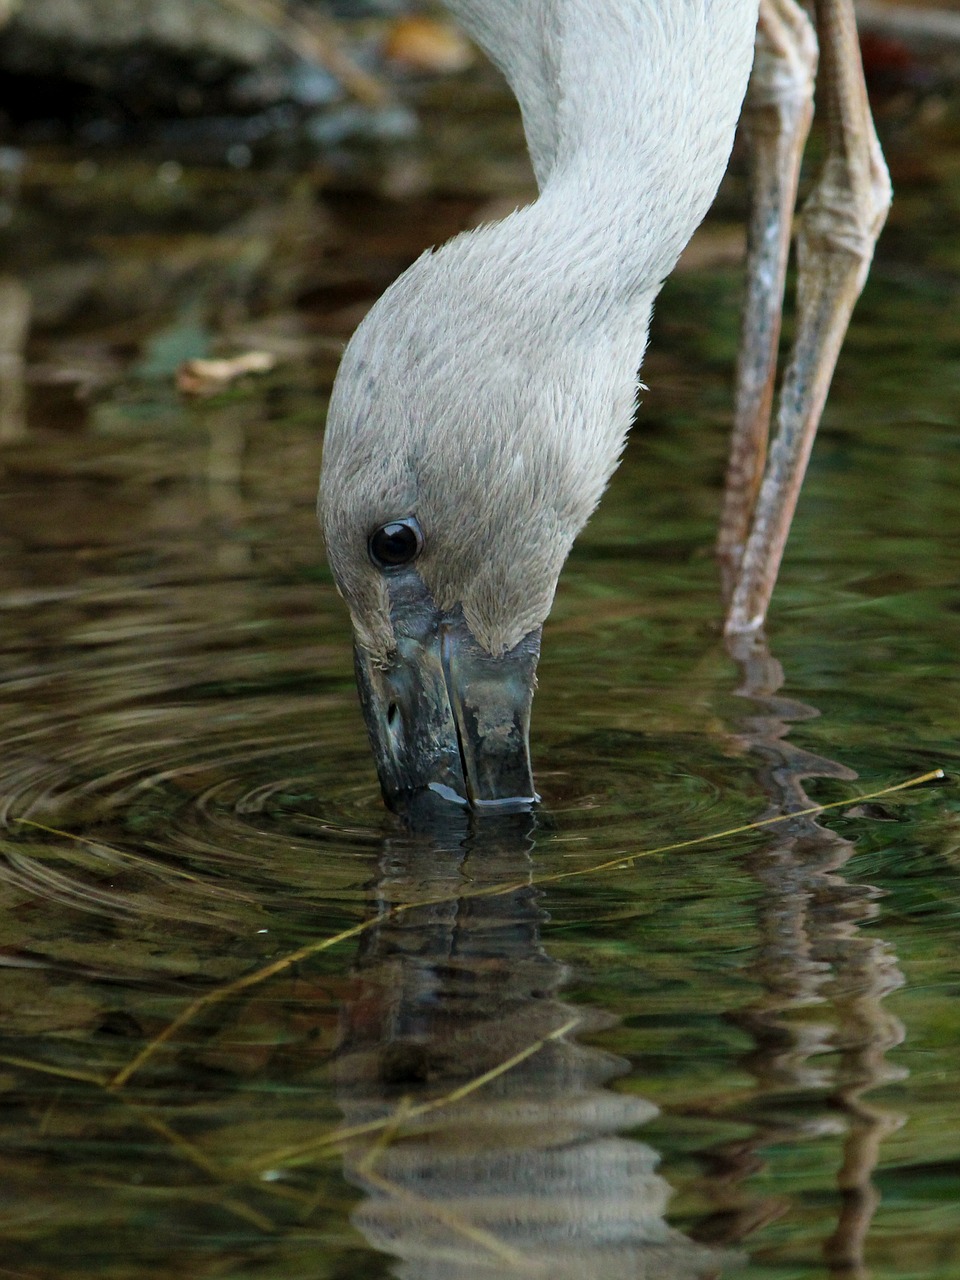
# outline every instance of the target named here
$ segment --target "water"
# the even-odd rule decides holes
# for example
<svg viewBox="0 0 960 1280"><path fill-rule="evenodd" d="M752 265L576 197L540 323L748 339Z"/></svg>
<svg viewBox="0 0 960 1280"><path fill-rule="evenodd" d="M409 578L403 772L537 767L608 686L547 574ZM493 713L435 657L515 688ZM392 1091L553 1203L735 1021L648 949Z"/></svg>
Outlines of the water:
<svg viewBox="0 0 960 1280"><path fill-rule="evenodd" d="M391 190L436 164L441 187L395 204L325 172L237 174L101 160L78 174L69 155L29 155L17 217L58 237L10 239L6 270L30 289L36 312L29 429L2 449L0 616L3 669L0 1091L3 1099L2 1275L36 1278L597 1276L742 1280L954 1280L960 1273L960 1193L957 717L960 314L956 286L957 129L948 103L922 112L889 107L886 139L902 195L836 381L772 612L769 649L724 650L712 556L734 340L738 274L726 248L739 190L732 182L697 267L672 281L658 310L642 422L609 495L572 555L545 638L533 739L542 814L410 835L383 813L353 689L348 624L321 557L313 512L320 420L339 345L366 301L424 244L470 220L480 197L522 192L514 125L507 125L497 162L460 180L460 128L429 117L440 151L388 160ZM225 333L232 348L273 347L280 366L207 399L187 401L172 388L172 368ZM646 852L805 808L807 796L838 807L664 853ZM940 766L948 781L860 804L856 797Z"/></svg>

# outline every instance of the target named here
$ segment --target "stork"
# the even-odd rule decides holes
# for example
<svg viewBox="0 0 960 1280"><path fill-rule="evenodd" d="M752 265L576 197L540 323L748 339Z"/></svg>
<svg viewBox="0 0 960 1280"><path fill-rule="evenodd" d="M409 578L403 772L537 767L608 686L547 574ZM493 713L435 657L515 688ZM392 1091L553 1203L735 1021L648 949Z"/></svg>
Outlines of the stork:
<svg viewBox="0 0 960 1280"><path fill-rule="evenodd" d="M536 202L422 255L375 303L346 348L332 394L326 430L319 506L331 568L352 617L359 692L385 800L396 809L424 790L477 810L527 805L536 799L529 757L529 719L541 633L566 556L617 466L635 410L640 367L655 297L717 192L740 116L753 161L746 294L731 451L718 543L728 633L762 627L835 362L890 202L890 185L868 105L851 0L815 0L815 23L795 1L721 0L447 0L450 10L504 72L518 100L539 191ZM828 155L798 219L797 335L782 385L775 429L770 427L786 266L801 155L809 128L819 51L818 104L826 116Z"/></svg>

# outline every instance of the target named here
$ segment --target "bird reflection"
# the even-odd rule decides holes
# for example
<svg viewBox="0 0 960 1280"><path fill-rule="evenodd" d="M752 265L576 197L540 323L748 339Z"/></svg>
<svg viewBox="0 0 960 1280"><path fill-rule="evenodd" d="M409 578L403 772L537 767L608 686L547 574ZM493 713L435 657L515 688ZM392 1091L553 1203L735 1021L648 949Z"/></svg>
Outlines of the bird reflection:
<svg viewBox="0 0 960 1280"><path fill-rule="evenodd" d="M369 1124L370 1138L351 1147L345 1172L366 1194L353 1219L371 1245L393 1258L397 1280L462 1280L476 1276L538 1274L561 1278L712 1280L744 1265L735 1247L792 1208L790 1202L750 1187L770 1149L843 1135L836 1222L823 1246L827 1270L838 1280L868 1280L864 1247L879 1197L872 1181L883 1139L902 1118L870 1101L870 1092L899 1074L884 1058L904 1033L882 1000L903 981L893 954L879 937L860 928L876 916L878 891L842 877L854 845L817 821L803 786L809 778L853 779L842 765L805 752L787 739L791 725L818 713L780 693L784 674L760 635L729 642L749 708L736 727L741 743L758 761L757 777L771 805L765 816L786 815L766 843L744 856L759 885L757 940L749 965L759 993L749 1004L727 1014L754 1042L743 1062L754 1084L724 1115L751 1133L705 1151L700 1191L712 1209L683 1235L664 1220L672 1188L658 1172L658 1152L629 1134L656 1114L650 1102L612 1088L630 1063L582 1041L614 1020L604 1013L562 1001L565 969L541 945L541 895L531 882L535 819L520 814L386 841L371 904L378 922L364 935L355 968L356 991L343 1012L335 1073L339 1104L351 1131ZM703 1110L712 1127L718 1114L713 1102Z"/></svg>
<svg viewBox="0 0 960 1280"><path fill-rule="evenodd" d="M699 1280L719 1276L723 1254L670 1228L663 1219L671 1188L657 1172L658 1155L648 1144L621 1135L651 1119L657 1109L641 1098L616 1093L608 1086L630 1066L625 1060L580 1042L579 1036L609 1024L607 1016L558 998L566 971L541 946L539 893L530 886L531 818L485 821L476 833L386 842L376 892L378 909L431 898L444 900L391 915L366 934L356 965L358 992L344 1013L336 1072L339 1102L349 1126L397 1116L397 1134L350 1150L346 1175L367 1193L353 1220L372 1245L397 1259L393 1273L400 1280L465 1280L469 1277L529 1274L560 1278ZM470 1092L468 1084L508 1063L512 1065ZM483 889L517 884L510 893L483 897ZM424 1115L421 1104L432 1098L439 1104Z"/></svg>
<svg viewBox="0 0 960 1280"><path fill-rule="evenodd" d="M783 671L761 635L735 637L728 646L742 676L738 694L752 702L740 735L744 746L760 760L759 780L775 814L795 815L775 827L771 842L748 855L748 865L763 889L759 899L759 942L752 970L763 991L754 1003L729 1015L755 1042L743 1063L755 1079L755 1090L740 1110L755 1127L752 1137L710 1152L713 1176L707 1180L718 1212L697 1234L712 1241L742 1240L750 1231L790 1210L785 1202L752 1198L746 1184L763 1163L762 1150L772 1143L798 1142L840 1130L845 1134L842 1161L837 1177L840 1207L836 1227L822 1248L829 1274L844 1280L869 1280L864 1258L867 1235L879 1198L872 1181L882 1139L904 1122L902 1117L868 1101L869 1092L904 1073L885 1061L885 1054L904 1038L901 1023L883 1007L883 998L904 982L894 955L882 939L859 929L877 916L878 890L848 881L840 874L855 846L801 810L812 806L802 784L813 777L851 781L856 775L837 763L801 750L786 739L791 725L819 714L812 708L782 696ZM793 1109L790 1100L819 1093L826 1105L814 1111Z"/></svg>

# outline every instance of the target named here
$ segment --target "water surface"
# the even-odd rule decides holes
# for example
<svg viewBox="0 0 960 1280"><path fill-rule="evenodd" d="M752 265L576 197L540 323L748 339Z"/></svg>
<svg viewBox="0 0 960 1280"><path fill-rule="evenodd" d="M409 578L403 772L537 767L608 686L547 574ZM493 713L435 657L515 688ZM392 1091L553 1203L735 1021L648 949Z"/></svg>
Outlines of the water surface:
<svg viewBox="0 0 960 1280"><path fill-rule="evenodd" d="M14 215L28 234L8 241L5 271L34 301L29 417L7 424L0 501L3 758L0 762L3 1159L0 1274L21 1277L559 1277L953 1279L960 1273L960 1075L957 1053L959 802L953 781L862 804L855 797L938 767L957 772L960 313L955 245L960 137L944 104L938 112L891 111L888 143L902 194L837 377L771 615L769 640L731 655L722 644L712 544L723 463L738 289L734 179L692 267L670 283L658 310L640 424L608 497L572 554L545 637L532 743L544 805L536 817L407 833L383 813L353 688L348 623L323 561L313 511L323 409L339 346L371 297L424 245L470 222L488 199L528 194L512 122L471 168L457 118L427 116L438 150L371 163L389 192L371 195L367 168L171 169L119 156L80 170L68 153L29 154ZM176 392L175 366L217 345L275 350L277 370L197 401ZM646 852L805 808L812 799L839 807L665 853Z"/></svg>

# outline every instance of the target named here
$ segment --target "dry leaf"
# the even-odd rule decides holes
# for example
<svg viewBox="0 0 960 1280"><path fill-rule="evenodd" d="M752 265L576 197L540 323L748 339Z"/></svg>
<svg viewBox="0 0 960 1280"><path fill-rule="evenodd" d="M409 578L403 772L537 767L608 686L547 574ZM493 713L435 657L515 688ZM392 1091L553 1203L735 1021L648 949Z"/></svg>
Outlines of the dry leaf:
<svg viewBox="0 0 960 1280"><path fill-rule="evenodd" d="M210 395L222 389L241 376L252 373L267 373L276 366L276 358L270 351L246 351L233 357L214 359L192 359L185 362L177 369L176 382L178 390L188 395Z"/></svg>
<svg viewBox="0 0 960 1280"><path fill-rule="evenodd" d="M423 16L412 16L398 19L391 25L383 47L383 55L387 61L406 70L419 73L444 74L461 71L470 66L473 60L473 51L467 40L451 25Z"/></svg>

